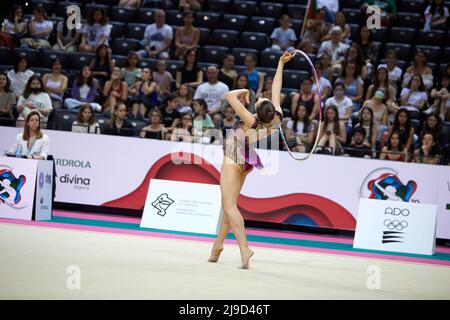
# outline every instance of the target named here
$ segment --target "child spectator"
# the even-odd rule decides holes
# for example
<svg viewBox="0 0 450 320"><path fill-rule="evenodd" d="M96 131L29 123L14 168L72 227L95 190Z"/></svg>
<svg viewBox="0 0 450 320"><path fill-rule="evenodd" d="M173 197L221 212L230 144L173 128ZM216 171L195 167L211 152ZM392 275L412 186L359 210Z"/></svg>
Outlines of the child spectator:
<svg viewBox="0 0 450 320"><path fill-rule="evenodd" d="M430 132L424 132L422 138L422 146L418 148L414 151L414 155L413 162L415 163L434 164L438 164L440 160L440 153L438 145L435 140L435 136Z"/></svg>
<svg viewBox="0 0 450 320"><path fill-rule="evenodd" d="M159 89L159 94L163 97L167 97L171 92L171 82L173 78L171 73L166 70L167 66L167 64L165 60L161 59L157 62L155 72L153 72L153 78L158 85Z"/></svg>
<svg viewBox="0 0 450 320"><path fill-rule="evenodd" d="M407 162L407 157L408 149L403 147L404 145L401 140L400 136L401 134L397 131L393 131L389 136L387 146L384 146L380 154L380 159L383 160L402 161Z"/></svg>
<svg viewBox="0 0 450 320"><path fill-rule="evenodd" d="M285 50L291 51L295 49L294 46L297 38L293 29L289 27L290 23L290 18L287 14L283 14L279 20L280 27L275 28L271 34L272 44L271 50L276 51L287 51Z"/></svg>
<svg viewBox="0 0 450 320"><path fill-rule="evenodd" d="M74 29L71 30L67 28L67 23L71 16L76 13L72 12L67 14L64 20L59 22L56 27L56 43L53 47L53 50L63 51L69 53L75 52L79 46L80 38L81 38L81 34L80 30Z"/></svg>
<svg viewBox="0 0 450 320"><path fill-rule="evenodd" d="M293 149L293 151L300 152L309 152L314 136L314 129L310 119L309 119L306 107L303 105L298 105L293 115L292 119L289 119L286 125L286 139L291 140L296 139L296 145Z"/></svg>
<svg viewBox="0 0 450 320"><path fill-rule="evenodd" d="M207 105L204 99L197 99L193 101L194 118L193 121L194 128L199 132L205 131L205 129L214 128L214 125L212 121L211 117L207 112Z"/></svg>
<svg viewBox="0 0 450 320"><path fill-rule="evenodd" d="M98 122L96 121L94 111L90 104L82 104L79 111L77 120L73 122L72 127L72 132L82 133L95 134L100 134L100 127Z"/></svg>
<svg viewBox="0 0 450 320"><path fill-rule="evenodd" d="M131 52L128 54L128 58L125 67L121 68L121 78L125 80L130 88L133 88L140 77L141 77L142 69L138 67L139 61L139 57L136 52Z"/></svg>
<svg viewBox="0 0 450 320"><path fill-rule="evenodd" d="M104 105L103 111L110 113L113 113L114 107L120 104L125 104L128 96L128 86L126 82L121 80L120 73L120 68L114 67L111 77L111 79L107 81L104 87L103 92L104 97L106 97L106 101Z"/></svg>
<svg viewBox="0 0 450 320"><path fill-rule="evenodd" d="M161 140L165 140L165 135L167 131L163 124L162 123L162 116L160 111L156 108L155 108L150 111L150 121L149 125L141 129L140 136L141 138Z"/></svg>
<svg viewBox="0 0 450 320"><path fill-rule="evenodd" d="M132 117L136 119L143 119L147 115L147 110L152 109L157 105L158 101L158 86L152 77L152 71L148 68L144 68L141 74L141 78L134 86L130 91L131 98L130 100L132 107Z"/></svg>
<svg viewBox="0 0 450 320"><path fill-rule="evenodd" d="M0 42L0 46L4 46L14 48L20 44L20 41L27 31L27 23L24 19L23 11L22 6L18 5L14 5L9 12L8 16L4 19L0 34L0 38L4 43Z"/></svg>
<svg viewBox="0 0 450 320"><path fill-rule="evenodd" d="M133 136L134 130L132 123L126 119L127 112L126 109L126 105L122 103L115 104L114 110L112 116L105 129L103 133L108 135L127 136Z"/></svg>
<svg viewBox="0 0 450 320"><path fill-rule="evenodd" d="M61 109L63 105L64 95L68 87L68 77L61 73L62 67L61 61L57 58L52 61L52 73L48 73L43 76L43 81L45 90L49 93L51 98L52 102L53 109Z"/></svg>
<svg viewBox="0 0 450 320"><path fill-rule="evenodd" d="M47 19L47 16L43 7L38 5L33 12L33 16L29 24L29 37L23 38L21 39L22 47L26 48L41 49L50 49L51 46L48 40L50 35L53 30L53 22Z"/></svg>
<svg viewBox="0 0 450 320"><path fill-rule="evenodd" d="M98 81L93 77L90 66L84 66L76 80L73 82L71 92L71 98L65 99L64 104L67 109L71 110L76 109L85 104L89 104L95 112L100 112L102 109L101 105L95 102L97 97L98 85L99 87Z"/></svg>
<svg viewBox="0 0 450 320"><path fill-rule="evenodd" d="M336 106L331 105L326 108L325 113L325 117L324 121L321 125L318 146L322 148L328 147L332 149L332 154L338 155L341 154L341 146L346 143L347 135L345 125L339 121L339 114Z"/></svg>
<svg viewBox="0 0 450 320"><path fill-rule="evenodd" d="M84 26L82 30L82 37L80 46L79 50L82 52L96 52L100 45L109 45L109 39L112 27L109 23L109 19L106 12L103 8L94 8L90 13L87 22Z"/></svg>

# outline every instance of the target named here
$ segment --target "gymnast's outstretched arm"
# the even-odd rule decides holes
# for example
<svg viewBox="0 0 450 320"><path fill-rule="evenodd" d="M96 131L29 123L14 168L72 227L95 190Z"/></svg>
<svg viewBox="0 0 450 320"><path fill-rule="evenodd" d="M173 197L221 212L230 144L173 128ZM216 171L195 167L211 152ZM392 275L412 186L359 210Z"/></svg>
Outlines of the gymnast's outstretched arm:
<svg viewBox="0 0 450 320"><path fill-rule="evenodd" d="M296 52L291 52L285 51L281 57L280 57L278 65L274 79L272 85L272 95L271 100L276 110L280 112L282 115L281 102L280 104L281 97L281 93L283 74L284 64L291 60L296 54Z"/></svg>

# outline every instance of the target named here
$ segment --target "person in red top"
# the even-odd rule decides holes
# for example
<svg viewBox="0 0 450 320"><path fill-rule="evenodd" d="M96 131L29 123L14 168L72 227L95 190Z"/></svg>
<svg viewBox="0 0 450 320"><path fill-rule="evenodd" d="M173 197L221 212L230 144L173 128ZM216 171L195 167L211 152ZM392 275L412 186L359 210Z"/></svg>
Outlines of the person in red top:
<svg viewBox="0 0 450 320"><path fill-rule="evenodd" d="M121 103L125 103L127 99L128 95L128 86L126 82L121 80L120 71L120 67L114 67L112 72L111 79L107 81L105 85L103 90L103 94L106 98L106 101L103 107L104 112L108 111L112 114L116 105Z"/></svg>

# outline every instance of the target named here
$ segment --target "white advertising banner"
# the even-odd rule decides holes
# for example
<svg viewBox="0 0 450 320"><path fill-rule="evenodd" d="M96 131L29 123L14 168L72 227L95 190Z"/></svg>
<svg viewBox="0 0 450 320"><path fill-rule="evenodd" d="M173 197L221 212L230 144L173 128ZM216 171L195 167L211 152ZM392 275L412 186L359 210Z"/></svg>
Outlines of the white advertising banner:
<svg viewBox="0 0 450 320"><path fill-rule="evenodd" d="M218 230L221 213L221 199L220 188L218 185L195 183L182 182L167 180L151 179L140 227L145 228L151 228L208 234L217 234Z"/></svg>
<svg viewBox="0 0 450 320"><path fill-rule="evenodd" d="M335 229L355 230L360 198L388 200L400 200L406 202L436 204L438 209L436 234L438 238L450 239L450 166L443 166L321 155L314 155L307 161L295 161L285 152L257 150L266 169L253 171L247 178L238 201L238 207L244 218L249 220L298 225L320 226ZM56 160L57 181L56 201L60 202L143 210L151 178L157 179L219 185L223 151L221 145L206 145L113 136L82 134L45 130L50 139L50 149ZM0 150L7 150L12 144L19 129L0 126Z"/></svg>
<svg viewBox="0 0 450 320"><path fill-rule="evenodd" d="M357 223L353 248L387 251L431 255L435 254L435 248L436 216L437 206L433 204L411 203L400 201L365 199L360 199Z"/></svg>
<svg viewBox="0 0 450 320"><path fill-rule="evenodd" d="M0 218L4 218L24 220L31 220L32 218L34 199L36 178L37 166L39 161L26 159L1 157L0 160Z"/></svg>

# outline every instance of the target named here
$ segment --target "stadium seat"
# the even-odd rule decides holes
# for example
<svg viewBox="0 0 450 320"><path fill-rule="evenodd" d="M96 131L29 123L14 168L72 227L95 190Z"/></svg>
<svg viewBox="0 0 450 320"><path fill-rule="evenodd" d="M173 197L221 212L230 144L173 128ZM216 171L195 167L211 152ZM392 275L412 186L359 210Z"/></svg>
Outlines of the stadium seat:
<svg viewBox="0 0 450 320"><path fill-rule="evenodd" d="M390 33L388 38L388 42L397 42L401 43L414 44L416 36L416 30L412 28L395 27L391 28Z"/></svg>
<svg viewBox="0 0 450 320"><path fill-rule="evenodd" d="M14 51L9 48L5 47L0 47L0 65L12 65L14 62Z"/></svg>
<svg viewBox="0 0 450 320"><path fill-rule="evenodd" d="M130 38L140 40L142 40L144 37L145 30L147 26L147 24L137 23L128 23L124 34L126 38Z"/></svg>
<svg viewBox="0 0 450 320"><path fill-rule="evenodd" d="M398 24L399 26L412 28L419 29L423 27L423 23L421 21L421 14L418 13L400 12L397 14L398 18Z"/></svg>
<svg viewBox="0 0 450 320"><path fill-rule="evenodd" d="M65 17L67 13L67 7L71 5L78 5L81 9L80 3L79 3L72 1L63 1L56 3L54 7L54 13L59 17ZM83 17L86 17L84 14Z"/></svg>
<svg viewBox="0 0 450 320"><path fill-rule="evenodd" d="M68 57L67 58L68 63L68 68L74 69L78 71L82 69L85 65L89 65L94 58L95 58L95 54L93 53L89 53L73 52L75 53L70 53Z"/></svg>
<svg viewBox="0 0 450 320"><path fill-rule="evenodd" d="M41 77L45 74L50 73L51 73L51 69L49 68L33 67L32 67L28 69L32 70L36 75L37 75Z"/></svg>
<svg viewBox="0 0 450 320"><path fill-rule="evenodd" d="M309 77L309 73L305 71L285 70L283 74L283 87L297 89L301 88L300 87L301 82L305 79Z"/></svg>
<svg viewBox="0 0 450 320"><path fill-rule="evenodd" d="M273 78L275 76L276 70L275 68L262 67L258 67L257 70L265 75L263 76L266 77L268 76ZM283 86L285 86L284 84L283 82Z"/></svg>
<svg viewBox="0 0 450 320"><path fill-rule="evenodd" d="M426 59L430 62L439 63L441 55L441 51L442 51L441 47L437 46L417 45L416 45L415 49L419 49L418 48L425 50L427 53L428 59Z"/></svg>
<svg viewBox="0 0 450 320"><path fill-rule="evenodd" d="M444 52L443 59L445 61L450 61L450 46L448 46L444 48ZM446 66L448 64L444 63L446 64L442 64Z"/></svg>
<svg viewBox="0 0 450 320"><path fill-rule="evenodd" d="M295 19L303 19L306 11L306 5L296 4L288 4L287 7L287 11L292 18Z"/></svg>
<svg viewBox="0 0 450 320"><path fill-rule="evenodd" d="M66 131L71 131L73 122L77 120L77 113L78 112L61 109L56 109L53 116L54 118L54 128L55 130Z"/></svg>
<svg viewBox="0 0 450 320"><path fill-rule="evenodd" d="M385 50L392 49L396 51L398 59L404 60L406 61L410 61L412 56L413 51L412 50L412 46L408 44L394 43L389 43L389 42L385 44Z"/></svg>
<svg viewBox="0 0 450 320"><path fill-rule="evenodd" d="M142 120L132 119L128 120L130 121L134 129L133 136L138 136L140 132L142 129L143 128L148 125L148 121Z"/></svg>
<svg viewBox="0 0 450 320"><path fill-rule="evenodd" d="M285 69L310 72L311 68L305 57L304 57L300 55L296 55L291 61L286 64ZM310 59L314 64L315 57L316 56L309 55Z"/></svg>
<svg viewBox="0 0 450 320"><path fill-rule="evenodd" d="M259 8L258 14L261 16L266 17L279 18L282 14L284 9L284 5L281 3L265 2L261 2Z"/></svg>
<svg viewBox="0 0 450 320"><path fill-rule="evenodd" d="M28 61L28 66L31 67L38 67L37 59L37 51L33 49L17 48L15 48L14 54L16 58L19 55L24 55L27 57Z"/></svg>
<svg viewBox="0 0 450 320"><path fill-rule="evenodd" d="M167 71L169 71L175 79L176 75L176 72L178 69L184 65L184 61L176 60L168 60L166 61L167 65Z"/></svg>
<svg viewBox="0 0 450 320"><path fill-rule="evenodd" d="M139 8L139 10L137 10L137 23L141 23L150 24L154 23L155 11L157 10L153 8ZM167 11L166 13L166 22L167 20Z"/></svg>
<svg viewBox="0 0 450 320"><path fill-rule="evenodd" d="M112 55L112 59L114 60L116 66L121 67L119 68L125 67L126 64L128 60L128 57L123 55L114 55L116 54Z"/></svg>
<svg viewBox="0 0 450 320"><path fill-rule="evenodd" d="M220 12L224 12L228 11L230 3L230 1L228 0L208 0L208 6L209 10L217 11Z"/></svg>
<svg viewBox="0 0 450 320"><path fill-rule="evenodd" d="M220 19L220 14L215 12L197 12L195 16L195 20L194 25L197 27L201 27L211 29L217 28L218 27L218 23Z"/></svg>
<svg viewBox="0 0 450 320"><path fill-rule="evenodd" d="M240 74L244 73L246 69L246 67L242 65L235 65L234 67L237 73ZM260 69L262 68L258 68L258 70Z"/></svg>
<svg viewBox="0 0 450 320"><path fill-rule="evenodd" d="M346 8L342 10L345 16L347 23L361 24L362 19L361 10L357 9L348 9Z"/></svg>
<svg viewBox="0 0 450 320"><path fill-rule="evenodd" d="M406 12L423 14L425 10L426 5L425 1L421 0L401 0L397 5L397 10L399 11Z"/></svg>
<svg viewBox="0 0 450 320"><path fill-rule="evenodd" d="M208 44L209 43L210 35L210 29L206 28L198 28L200 32L200 34L199 45L203 46Z"/></svg>
<svg viewBox="0 0 450 320"><path fill-rule="evenodd" d="M387 28L382 28L378 29L372 30L372 40L374 41L381 42L385 42L387 38L389 33L389 29ZM358 34L356 39L360 38L359 37L359 31L358 29Z"/></svg>
<svg viewBox="0 0 450 320"><path fill-rule="evenodd" d="M82 8L82 12L84 17L88 17L90 13L93 9L97 9L99 8L104 9L107 13L108 17L110 13L110 8L108 5L104 5L93 3L86 3Z"/></svg>
<svg viewBox="0 0 450 320"><path fill-rule="evenodd" d="M215 63L207 62L198 62L198 64L197 64L199 68L201 68L204 72L206 72L206 69L211 66L214 66L218 68L220 67L220 65ZM206 73L205 73L204 74L204 78L206 78Z"/></svg>
<svg viewBox="0 0 450 320"><path fill-rule="evenodd" d="M65 52L61 51L45 50L43 50L38 52L37 57L37 61L39 61L39 67L48 68L50 69L52 66L52 61L57 58L61 61L63 68L66 68L66 61L67 55Z"/></svg>
<svg viewBox="0 0 450 320"><path fill-rule="evenodd" d="M250 54L254 54L257 58L259 52L258 51L258 50L246 48L233 48L232 51L233 56L234 54L235 60L235 65L244 65L246 55L252 53Z"/></svg>
<svg viewBox="0 0 450 320"><path fill-rule="evenodd" d="M249 32L242 32L241 34L240 43L239 47L252 48L252 49L261 50L266 49L269 45L269 39L267 35L263 33Z"/></svg>
<svg viewBox="0 0 450 320"><path fill-rule="evenodd" d="M109 22L111 25L112 26L110 36L111 39L120 38L124 36L125 28L125 23L123 22Z"/></svg>
<svg viewBox="0 0 450 320"><path fill-rule="evenodd" d="M42 0L32 0L29 6L24 6L24 13L31 14L32 14L35 7L38 6L42 6L46 12L47 16L52 16L56 9L55 2L56 1Z"/></svg>
<svg viewBox="0 0 450 320"><path fill-rule="evenodd" d="M298 39L300 38L300 34L303 23L303 20L299 19L290 19L290 26L294 31L295 32Z"/></svg>
<svg viewBox="0 0 450 320"><path fill-rule="evenodd" d="M279 57L281 56L281 53L277 52L267 51L263 51L260 53L259 60L259 64L261 67L270 68L276 68L278 64Z"/></svg>
<svg viewBox="0 0 450 320"><path fill-rule="evenodd" d="M250 18L250 22L249 31L265 33L270 37L272 33L276 26L276 19L268 17L264 17L260 16L262 17L252 17Z"/></svg>
<svg viewBox="0 0 450 320"><path fill-rule="evenodd" d="M431 32L426 32L422 30L421 29L418 33L417 43L418 45L422 45L441 46L444 42L445 44L445 32L441 30L434 30Z"/></svg>
<svg viewBox="0 0 450 320"><path fill-rule="evenodd" d="M115 6L113 7L112 7L110 12L109 17L111 21L128 22L133 22L135 19L136 13L136 9L132 8L128 8L124 7Z"/></svg>
<svg viewBox="0 0 450 320"><path fill-rule="evenodd" d="M224 28L231 30L242 31L246 29L247 27L247 20L248 20L246 16L240 15L225 14L222 18L221 25Z"/></svg>
<svg viewBox="0 0 450 320"><path fill-rule="evenodd" d="M128 55L130 51L136 51L140 49L141 48L140 41L139 41L135 39L121 38L117 38L113 40L112 46L112 50L114 54L127 56Z"/></svg>
<svg viewBox="0 0 450 320"><path fill-rule="evenodd" d="M239 36L239 32L233 30L229 30L215 29L212 33L212 39L211 44L217 46L223 46L227 47L232 48L237 44Z"/></svg>
<svg viewBox="0 0 450 320"><path fill-rule="evenodd" d="M183 13L177 10L167 10L166 12L166 16L165 20L168 25L173 26L180 26L184 25Z"/></svg>
<svg viewBox="0 0 450 320"><path fill-rule="evenodd" d="M223 60L224 55L229 51L229 47L219 46L204 46L202 49L200 59L203 62L215 63L219 65L221 65Z"/></svg>
<svg viewBox="0 0 450 320"><path fill-rule="evenodd" d="M157 0L143 0L141 6L145 8L161 9L165 9L165 1Z"/></svg>
<svg viewBox="0 0 450 320"><path fill-rule="evenodd" d="M252 16L256 14L257 7L257 3L254 1L245 1L235 0L232 4L231 8L231 12L234 14L249 16Z"/></svg>
<svg viewBox="0 0 450 320"><path fill-rule="evenodd" d="M155 68L158 60L154 59L140 59L139 63L139 67L142 68L150 68L152 71Z"/></svg>
<svg viewBox="0 0 450 320"><path fill-rule="evenodd" d="M359 9L366 1L362 0L343 0L342 7L343 8Z"/></svg>

